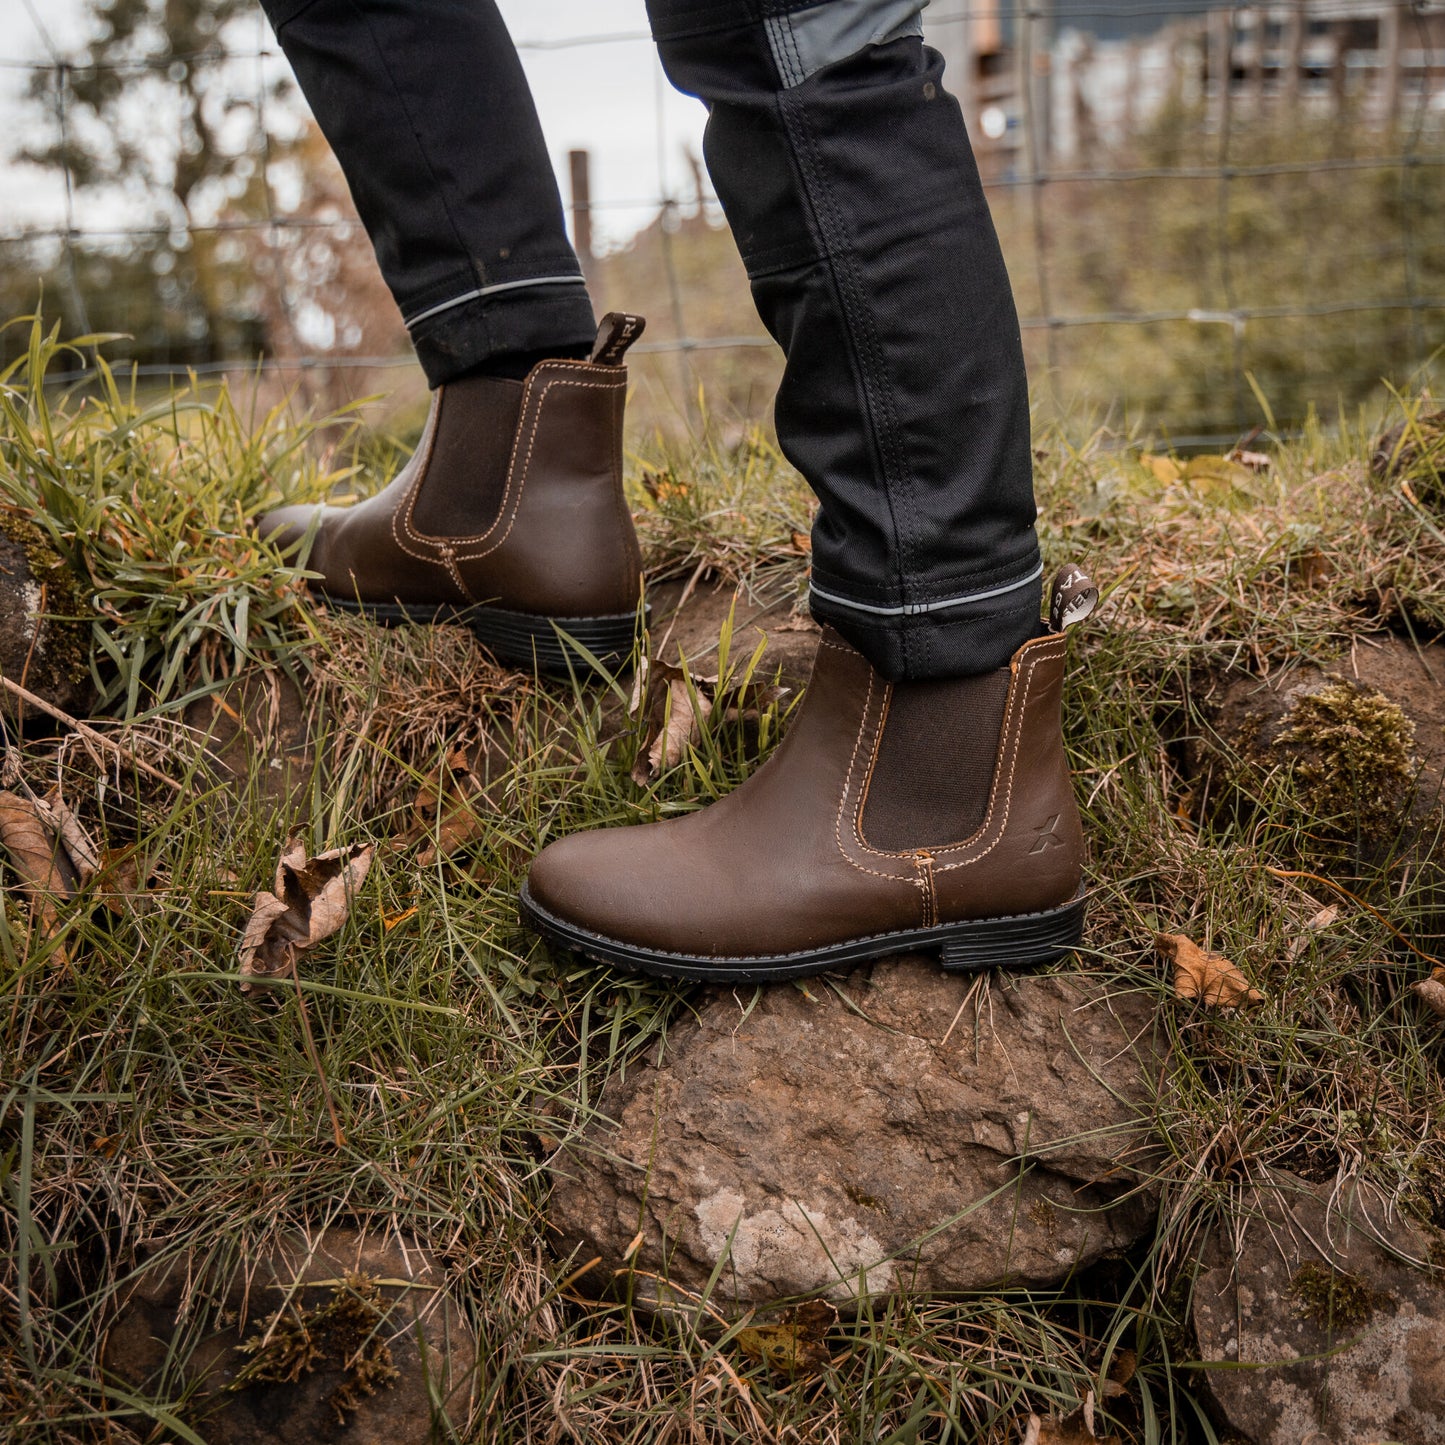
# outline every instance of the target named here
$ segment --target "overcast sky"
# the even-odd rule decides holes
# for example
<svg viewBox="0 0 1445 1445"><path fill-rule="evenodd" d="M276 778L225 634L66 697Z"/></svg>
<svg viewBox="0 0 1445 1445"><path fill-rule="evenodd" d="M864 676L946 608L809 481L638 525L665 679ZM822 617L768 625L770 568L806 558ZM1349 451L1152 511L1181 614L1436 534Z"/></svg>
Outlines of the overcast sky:
<svg viewBox="0 0 1445 1445"><path fill-rule="evenodd" d="M699 102L673 92L661 75L647 30L643 0L498 0L531 81L555 167L565 178L568 149L591 150L595 237L599 244L619 243L653 218L660 195L691 193L685 150L700 151L704 114ZM47 43L37 26L36 16L62 59L77 54L85 38L85 0L0 0L0 62L47 60ZM59 178L32 169L0 164L0 231L64 222L64 190ZM17 101L28 77L25 70L0 66L0 135L14 137ZM81 198L80 226L118 224L112 200L109 212ZM257 36L274 49L274 39L258 14ZM580 39L614 37L598 44L576 44ZM0 141L0 157L13 147Z"/></svg>

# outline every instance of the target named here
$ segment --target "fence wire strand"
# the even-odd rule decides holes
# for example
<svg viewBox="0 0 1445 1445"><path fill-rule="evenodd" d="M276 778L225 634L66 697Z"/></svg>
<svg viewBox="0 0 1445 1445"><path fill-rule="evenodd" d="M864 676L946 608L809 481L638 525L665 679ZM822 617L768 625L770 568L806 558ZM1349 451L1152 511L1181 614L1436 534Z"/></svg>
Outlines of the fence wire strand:
<svg viewBox="0 0 1445 1445"><path fill-rule="evenodd" d="M1137 4L1087 4L1058 4L951 8L927 15L928 35L1012 32L1017 128L1012 161L984 177L996 199L1024 187L1037 309L1020 317L1024 330L1042 333L1050 390L1061 375L1060 337L1079 328L1148 327L1176 323L1229 328L1234 420L1242 427L1246 413L1247 328L1256 321L1395 312L1407 313L1412 355L1423 363L1432 344L1427 319L1445 308L1445 296L1427 288L1418 215L1423 179L1445 165L1445 146L1429 147L1433 112L1445 95L1445 75L1432 44L1432 18L1445 8L1417 0L1291 0L1281 5L1228 8L1187 0L1151 12L1164 28L1199 22L1186 41L1169 40L1167 74L1177 84L1179 55L1200 46L1199 98L1206 124L1215 130L1212 163L1141 163L1064 154L1053 146L1060 25L1135 24L1148 12ZM163 74L174 65L233 67L249 62L254 125L250 146L257 171L260 215L223 215L186 227L191 236L259 235L269 269L267 282L291 355L138 364L136 374L153 377L279 371L307 376L318 371L411 366L409 355L346 355L306 349L291 287L285 238L356 228L355 218L287 214L276 197L267 69L279 56L258 8L253 43L107 61L61 54L32 0L23 0L45 55L0 57L0 70L48 77L63 173L62 217L0 228L0 245L61 244L71 313L84 331L91 330L78 255L80 243L107 246L164 239L178 230L172 224L78 224L71 97L76 78L110 71L123 75ZM1367 171L1398 173L1401 198L1399 236L1404 293L1252 306L1242 301L1232 235L1235 188L1246 181ZM1063 186L1164 184L1175 180L1213 184L1213 249L1219 305L1100 308L1074 312L1056 305L1055 250L1071 243L1050 218L1048 198ZM1294 104L1301 93L1306 22L1317 17L1374 17L1379 26L1376 56L1364 65L1383 93L1368 95L1399 140L1380 155L1332 154L1313 159L1254 159L1236 154L1241 113L1256 121L1275 94ZM703 188L687 203L668 179L672 145L662 72L654 60L654 122L660 195L589 201L591 211L654 210L672 336L640 343L637 354L676 353L678 380L693 418L697 378L688 359L693 353L774 346L761 332L711 336L691 333L675 238L686 204L715 215L717 198ZM649 42L646 30L626 30L518 41L524 55ZM1267 92L1266 24L1277 25L1290 67L1274 53L1274 92ZM1326 81L1345 93L1350 52L1338 48ZM1407 55L1413 76L1406 115L1398 114ZM1131 91L1123 96L1127 125L1144 105ZM981 69L964 76L960 94L980 83ZM1238 60L1239 35L1253 36L1253 49ZM80 369L51 376L66 385L86 375Z"/></svg>

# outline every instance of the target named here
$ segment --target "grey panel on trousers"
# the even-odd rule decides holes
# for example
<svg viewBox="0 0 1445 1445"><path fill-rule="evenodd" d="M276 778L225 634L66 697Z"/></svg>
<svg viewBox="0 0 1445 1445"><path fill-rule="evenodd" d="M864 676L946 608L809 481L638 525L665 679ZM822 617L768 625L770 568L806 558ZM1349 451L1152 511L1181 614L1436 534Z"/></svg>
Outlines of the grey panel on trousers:
<svg viewBox="0 0 1445 1445"><path fill-rule="evenodd" d="M800 12L769 17L764 20L773 56L785 88L794 88L822 68L853 55L870 45L884 44L906 36L922 35L921 12L929 0L829 0L825 3Z"/></svg>

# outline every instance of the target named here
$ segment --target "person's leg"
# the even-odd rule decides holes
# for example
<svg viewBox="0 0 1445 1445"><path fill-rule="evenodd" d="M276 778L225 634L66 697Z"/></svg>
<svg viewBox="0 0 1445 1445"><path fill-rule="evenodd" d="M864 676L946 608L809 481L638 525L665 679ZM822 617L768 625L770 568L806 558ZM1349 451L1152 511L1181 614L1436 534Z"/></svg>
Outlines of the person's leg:
<svg viewBox="0 0 1445 1445"><path fill-rule="evenodd" d="M491 0L261 0L319 126L338 158L384 277L399 306L432 388L506 353L586 354L596 327L580 265L565 233L562 205L527 81L503 21Z"/></svg>
<svg viewBox="0 0 1445 1445"><path fill-rule="evenodd" d="M779 444L820 496L813 540L812 607L892 679L958 676L1000 666L1032 632L1039 613L1040 563L1035 536L1027 385L1012 292L958 104L944 88L942 59L919 39L923 0L649 0L662 62L673 82L709 105L705 150L709 171L747 267L759 313L787 357L775 410Z"/></svg>
<svg viewBox="0 0 1445 1445"><path fill-rule="evenodd" d="M560 944L624 966L684 977L779 979L904 949L937 948L949 967L1034 963L1064 953L1080 936L1082 838L1060 731L1064 625L1092 605L1087 578L1060 576L1047 629L1041 626L1027 391L1012 294L957 104L943 89L941 60L918 39L919 0L648 0L663 62L674 82L709 104L705 155L764 320L786 355L775 415L780 443L821 499L814 533L811 607L825 628L807 697L774 757L731 796L675 822L565 837L538 856L522 896L523 917Z"/></svg>
<svg viewBox="0 0 1445 1445"><path fill-rule="evenodd" d="M304 555L329 603L388 621L466 620L504 661L562 671L577 657L559 640L555 624L609 663L631 652L641 592L640 558L621 488L621 417L627 382L622 355L641 329L640 317L607 318L599 336L578 260L565 235L561 202L525 76L492 0L261 0L321 128L335 151L387 282L402 312L434 396L422 444L409 466L381 494L352 509L285 507L260 519L261 534Z"/></svg>

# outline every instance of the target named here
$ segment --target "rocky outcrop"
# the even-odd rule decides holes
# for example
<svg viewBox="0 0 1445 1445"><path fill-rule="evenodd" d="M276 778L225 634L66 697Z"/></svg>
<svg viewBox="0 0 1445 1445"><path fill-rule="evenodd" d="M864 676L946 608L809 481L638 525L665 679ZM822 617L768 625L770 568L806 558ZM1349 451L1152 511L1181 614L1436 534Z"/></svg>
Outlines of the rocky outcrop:
<svg viewBox="0 0 1445 1445"><path fill-rule="evenodd" d="M1445 1435L1445 1274L1439 1267L1441 1240L1403 1220L1370 1185L1314 1186L1280 1172L1247 1195L1206 1241L1191 1307L1202 1360L1226 1366L1208 1371L1208 1388L1221 1424L1261 1445L1345 1445L1388 1440L1403 1445L1436 1445Z"/></svg>
<svg viewBox="0 0 1445 1445"><path fill-rule="evenodd" d="M159 1390L168 1401L186 1397L185 1419L212 1445L309 1445L318 1441L344 1440L352 1445L421 1445L437 1437L433 1423L442 1417L461 1429L470 1411L477 1342L445 1291L443 1269L433 1254L399 1233L374 1236L336 1227L313 1239L284 1235L264 1255L226 1269L190 1256L143 1268L128 1289L103 1353L106 1371L140 1394Z"/></svg>
<svg viewBox="0 0 1445 1445"><path fill-rule="evenodd" d="M1150 1230L1154 1212L1149 1100L1161 1063L1154 1000L1083 975L973 977L945 974L931 961L903 959L859 970L834 984L716 992L670 1030L663 1048L603 1090L599 1121L555 1161L551 1217L563 1251L602 1261L588 1278L599 1288L630 1268L632 1297L646 1304L705 1289L721 1259L713 1298L731 1308L820 1292L845 1301L862 1294L969 1290L1005 1281L1047 1284Z"/></svg>
<svg viewBox="0 0 1445 1445"><path fill-rule="evenodd" d="M0 511L0 673L64 712L84 714L95 697L89 669L90 626L81 591L69 566L34 525ZM0 713L12 720L22 712L29 720L44 722L34 707L25 708L13 694L0 689Z"/></svg>
<svg viewBox="0 0 1445 1445"><path fill-rule="evenodd" d="M1261 802L1309 821L1309 856L1325 860L1339 855L1372 862L1409 848L1422 866L1437 866L1433 841L1438 827L1445 762L1445 645L1415 645L1384 633L1356 639L1349 654L1329 669L1306 663L1279 670L1264 680L1240 674L1218 679L1196 702L1210 726L1189 744L1189 767L1198 791L1223 810L1250 812Z"/></svg>

